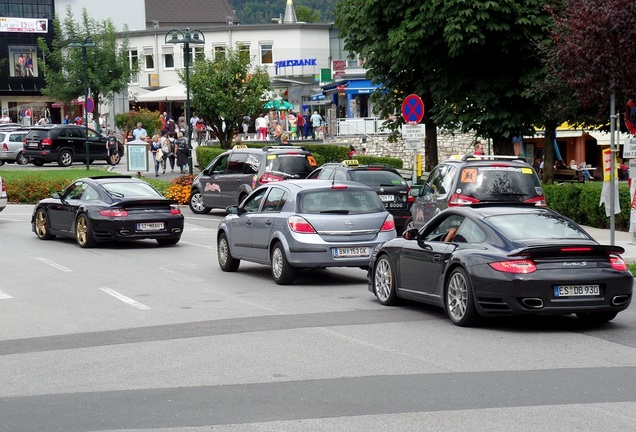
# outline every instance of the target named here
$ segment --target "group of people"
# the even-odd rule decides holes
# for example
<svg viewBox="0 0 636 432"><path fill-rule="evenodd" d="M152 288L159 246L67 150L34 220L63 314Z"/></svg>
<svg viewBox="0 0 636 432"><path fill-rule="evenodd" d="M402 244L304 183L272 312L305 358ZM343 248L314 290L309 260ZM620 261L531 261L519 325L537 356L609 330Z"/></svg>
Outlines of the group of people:
<svg viewBox="0 0 636 432"><path fill-rule="evenodd" d="M19 54L15 64L15 77L34 77L33 68L33 59L30 53L25 54Z"/></svg>
<svg viewBox="0 0 636 432"><path fill-rule="evenodd" d="M162 130L160 134L155 134L151 138L143 127L141 123L137 123L137 128L127 131L125 143L140 141L146 142L153 159L155 175L158 178L160 169L162 170L162 174L165 174L169 162L171 171L174 172L175 166L179 168L181 174L185 174L188 163L189 155L188 142L181 131L175 133ZM137 172L137 176L142 176L141 172ZM111 149L108 147L110 155ZM111 130L109 136L113 133Z"/></svg>
<svg viewBox="0 0 636 432"><path fill-rule="evenodd" d="M274 120L270 124L269 117L262 113L255 119L256 140L268 140L270 136L277 144L283 144L283 135L287 135L287 141L290 139L309 139L310 135L312 140L321 139L321 134L325 134L326 122L323 116L316 111L310 116L308 112L305 114L289 111L287 115ZM248 130L249 128L250 116L244 116L242 125L243 133L245 139L249 138Z"/></svg>

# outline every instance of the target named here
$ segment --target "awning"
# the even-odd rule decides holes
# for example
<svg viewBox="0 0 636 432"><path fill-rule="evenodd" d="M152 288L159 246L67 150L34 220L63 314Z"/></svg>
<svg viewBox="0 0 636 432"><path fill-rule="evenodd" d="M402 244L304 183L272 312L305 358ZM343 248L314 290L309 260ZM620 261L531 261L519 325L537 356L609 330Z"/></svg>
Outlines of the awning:
<svg viewBox="0 0 636 432"><path fill-rule="evenodd" d="M607 145L607 146L611 145L611 134L608 132L592 131L588 131L588 134L597 140L597 145ZM616 141L615 144L617 145L626 143L633 135L626 133L620 133L615 136Z"/></svg>
<svg viewBox="0 0 636 432"><path fill-rule="evenodd" d="M141 95L137 97L137 102L151 102L174 101L186 101L186 87L180 83L170 86Z"/></svg>

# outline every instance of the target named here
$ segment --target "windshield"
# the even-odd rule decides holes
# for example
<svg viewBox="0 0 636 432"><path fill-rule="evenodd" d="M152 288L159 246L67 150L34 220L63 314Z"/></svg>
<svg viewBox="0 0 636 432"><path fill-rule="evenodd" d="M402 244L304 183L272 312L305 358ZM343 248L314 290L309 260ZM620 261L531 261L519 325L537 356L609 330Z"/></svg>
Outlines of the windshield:
<svg viewBox="0 0 636 432"><path fill-rule="evenodd" d="M575 225L563 218L552 214L535 214L511 214L486 217L486 221L496 230L512 241L521 240L543 240L566 239L589 239L589 237Z"/></svg>
<svg viewBox="0 0 636 432"><path fill-rule="evenodd" d="M111 196L119 198L151 198L155 199L164 197L155 190L155 189L145 182L124 182L118 183L112 182L114 183L104 183L103 187Z"/></svg>
<svg viewBox="0 0 636 432"><path fill-rule="evenodd" d="M542 188L534 171L529 167L491 166L471 166L462 168L457 188L457 192L462 195L475 198L481 201L524 201L528 199L543 195Z"/></svg>

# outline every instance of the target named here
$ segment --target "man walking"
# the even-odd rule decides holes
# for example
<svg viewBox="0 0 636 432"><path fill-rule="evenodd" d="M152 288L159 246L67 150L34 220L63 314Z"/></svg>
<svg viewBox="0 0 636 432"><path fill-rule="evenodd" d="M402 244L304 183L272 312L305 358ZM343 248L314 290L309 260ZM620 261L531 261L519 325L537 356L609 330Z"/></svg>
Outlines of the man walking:
<svg viewBox="0 0 636 432"><path fill-rule="evenodd" d="M317 113L319 112L315 111L314 112L310 118L311 128L312 140L316 140L316 133L318 132L321 125L322 117Z"/></svg>

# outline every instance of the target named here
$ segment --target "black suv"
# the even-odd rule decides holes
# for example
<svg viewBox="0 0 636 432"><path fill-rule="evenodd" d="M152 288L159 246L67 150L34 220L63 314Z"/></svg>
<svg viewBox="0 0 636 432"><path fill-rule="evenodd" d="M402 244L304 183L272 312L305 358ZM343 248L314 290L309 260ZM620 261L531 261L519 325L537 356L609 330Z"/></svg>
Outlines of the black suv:
<svg viewBox="0 0 636 432"><path fill-rule="evenodd" d="M103 160L110 164L106 144L106 137L92 129L88 128L88 139L86 127L79 125L50 125L48 126L33 126L24 139L24 155L32 163L37 166L41 166L45 163L55 162L64 167L70 166L74 162L86 162L87 142L89 152L88 159L90 163L96 160ZM119 162L124 153L124 147L122 142L118 142L118 156L115 163Z"/></svg>
<svg viewBox="0 0 636 432"><path fill-rule="evenodd" d="M412 188L410 194L416 198L410 209L411 217L407 222L406 229L421 227L438 213L448 207L486 203L523 203L546 207L546 201L540 181L534 169L522 157L489 155L464 155L451 158L441 163L434 168L421 188Z"/></svg>
<svg viewBox="0 0 636 432"><path fill-rule="evenodd" d="M188 203L192 213L201 214L209 213L211 209L216 208L224 209L229 206L240 204L246 196L259 186L265 183L290 179L304 179L314 169L317 164L312 154L303 147L293 146L267 146L260 148L249 148L245 145L237 145L231 150L225 152L217 157L194 179Z"/></svg>
<svg viewBox="0 0 636 432"><path fill-rule="evenodd" d="M409 187L404 179L397 170L389 165L379 164L360 165L357 160L352 159L337 163L326 163L312 172L307 179L326 179L338 181L353 181L367 185L376 192L387 210L393 215L397 231L400 235L405 225L406 221L410 216Z"/></svg>

